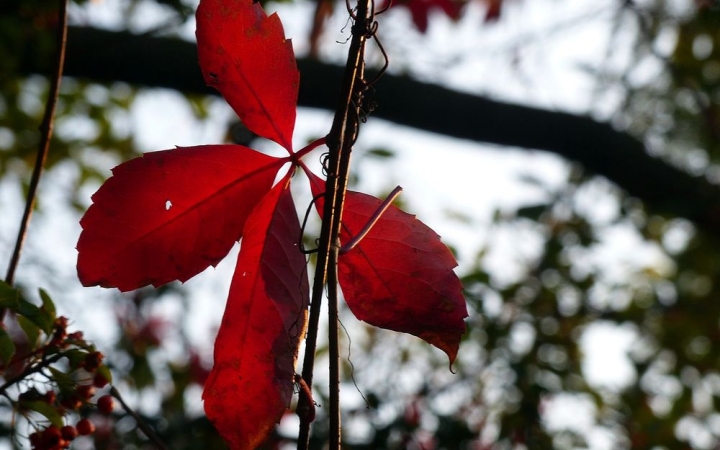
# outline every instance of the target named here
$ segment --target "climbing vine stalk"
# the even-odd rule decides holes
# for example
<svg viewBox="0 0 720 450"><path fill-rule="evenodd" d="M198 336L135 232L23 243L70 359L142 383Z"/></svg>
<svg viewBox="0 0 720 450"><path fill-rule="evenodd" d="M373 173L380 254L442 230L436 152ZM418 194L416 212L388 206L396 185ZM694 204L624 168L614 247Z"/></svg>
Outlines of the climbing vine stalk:
<svg viewBox="0 0 720 450"><path fill-rule="evenodd" d="M308 385L312 385L315 351L317 343L318 326L324 288L328 284L330 378L330 404L328 408L330 427L330 450L340 449L341 429L339 403L339 363L338 336L337 259L340 249L339 234L348 179L352 147L357 136L360 113L360 105L357 100L366 87L363 80L364 72L364 48L368 35L367 31L372 21L372 0L359 0L354 17L355 23L352 29L352 36L340 98L335 114L331 130L327 137L329 152L325 165L327 174L322 225L316 269L313 285L313 291L302 376ZM301 420L298 444L298 449L308 449L310 421L301 414ZM308 398L300 397L298 411L306 411L309 407Z"/></svg>

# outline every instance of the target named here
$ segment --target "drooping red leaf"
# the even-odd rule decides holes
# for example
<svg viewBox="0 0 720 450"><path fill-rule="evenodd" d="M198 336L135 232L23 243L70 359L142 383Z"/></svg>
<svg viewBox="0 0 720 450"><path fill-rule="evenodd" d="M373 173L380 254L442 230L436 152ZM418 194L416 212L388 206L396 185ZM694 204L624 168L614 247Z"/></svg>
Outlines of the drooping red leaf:
<svg viewBox="0 0 720 450"><path fill-rule="evenodd" d="M282 25L276 13L268 17L259 3L252 0L202 0L196 13L199 63L206 83L219 91L249 129L259 135L275 141L291 152L292 148L291 140L295 121L299 76L291 42L285 39Z"/></svg>
<svg viewBox="0 0 720 450"><path fill-rule="evenodd" d="M215 345L215 362L203 394L206 414L232 449L255 449L264 441L289 405L293 391L293 376L299 343L305 332L308 297L308 282L304 256L298 246L301 231L286 177L261 202L247 221L237 265L231 286L227 305Z"/></svg>
<svg viewBox="0 0 720 450"><path fill-rule="evenodd" d="M124 163L113 169L113 174L92 197L93 203L80 222L83 230L78 242L78 276L85 286L116 287L122 291L132 290L148 284L158 286L174 280L185 281L211 265L216 265L240 238L247 218L254 207L269 190L277 172L284 161L238 145L209 145L153 152Z"/></svg>
<svg viewBox="0 0 720 450"><path fill-rule="evenodd" d="M468 315L460 281L453 271L457 264L456 260L434 231L413 216L391 205L380 218L372 229L355 248L340 256L338 264L339 280L346 302L357 318L375 326L417 336L447 353L451 364L455 359L465 327L464 319ZM383 201L365 194L348 190L342 219L341 242L347 243L362 230ZM311 183L314 196L324 192L324 182L313 175ZM322 212L322 200L317 207Z"/></svg>

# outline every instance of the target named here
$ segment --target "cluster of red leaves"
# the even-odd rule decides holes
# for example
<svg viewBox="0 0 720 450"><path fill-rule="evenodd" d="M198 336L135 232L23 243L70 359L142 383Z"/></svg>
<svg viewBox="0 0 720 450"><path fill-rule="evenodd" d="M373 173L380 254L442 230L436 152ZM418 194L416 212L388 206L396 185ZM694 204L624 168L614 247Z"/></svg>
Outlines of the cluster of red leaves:
<svg viewBox="0 0 720 450"><path fill-rule="evenodd" d="M299 75L292 49L277 15L268 16L254 0L201 0L197 13L197 35L200 66L207 84L216 87L250 130L285 147L289 156L277 159L240 145L206 145L148 153L113 169L113 175L93 196L93 203L81 221L83 230L78 243L78 273L83 284L131 290L150 284L158 286L174 280L184 281L220 261L242 237L241 247L214 353L214 366L204 387L205 412L233 449L256 448L265 438L290 404L298 346L305 333L309 288L305 257L298 247L302 231L288 184L297 165L310 177L313 193L323 193L325 183L310 172L300 158L321 144L321 140L295 153L292 148ZM459 281L453 271L456 261L434 232L414 217L391 205L359 245L340 257L338 270L341 288L348 306L358 318L376 326L415 335L446 352L452 364L457 353L467 312ZM348 192L341 239L347 242L363 228L382 202L365 194ZM277 171L289 161L293 167L273 186Z"/></svg>
<svg viewBox="0 0 720 450"><path fill-rule="evenodd" d="M429 19L432 11L439 10L455 22L460 18L462 10L469 0L392 0L392 6L400 6L408 9L411 15L414 24L423 34L427 31ZM484 19L486 23L495 21L500 17L502 9L503 0L481 0L486 6Z"/></svg>

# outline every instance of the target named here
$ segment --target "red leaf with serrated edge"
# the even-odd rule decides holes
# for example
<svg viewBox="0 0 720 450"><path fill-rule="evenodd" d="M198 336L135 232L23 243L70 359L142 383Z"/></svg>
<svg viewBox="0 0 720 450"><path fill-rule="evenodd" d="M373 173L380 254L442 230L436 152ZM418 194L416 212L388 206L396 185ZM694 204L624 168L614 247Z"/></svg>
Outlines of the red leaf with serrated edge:
<svg viewBox="0 0 720 450"><path fill-rule="evenodd" d="M254 207L270 189L277 171L285 161L239 145L209 145L153 152L124 163L113 169L113 174L92 197L93 203L81 220L83 231L78 242L78 276L85 286L117 287L122 291L132 290L148 284L158 286L174 280L185 281L211 265L216 265L229 251L234 243L240 239L245 222Z"/></svg>
<svg viewBox="0 0 720 450"><path fill-rule="evenodd" d="M391 205L383 214L372 229L355 248L340 256L338 263L339 282L347 304L358 319L379 327L415 335L446 352L451 364L454 362L465 327L464 319L468 315L460 281L453 271L457 264L456 260L434 231L413 216ZM345 244L362 230L383 201L365 194L348 190L345 201L340 239ZM313 175L311 181L313 196L324 192L324 181ZM322 200L317 202L318 209L322 211Z"/></svg>
<svg viewBox="0 0 720 450"><path fill-rule="evenodd" d="M291 42L285 38L283 28L278 16L274 14L268 17L259 3L249 0L201 0L196 14L199 63L206 83L219 91L249 129L259 135L275 141L292 153L291 140L295 122L299 75Z"/></svg>
<svg viewBox="0 0 720 450"><path fill-rule="evenodd" d="M308 298L308 281L304 256L298 247L301 231L288 185L289 175L265 197L252 214L247 222L225 312L215 345L215 363L207 382L203 395L206 414L232 449L256 449L266 438L289 405L293 391L293 378L299 343L305 332Z"/></svg>

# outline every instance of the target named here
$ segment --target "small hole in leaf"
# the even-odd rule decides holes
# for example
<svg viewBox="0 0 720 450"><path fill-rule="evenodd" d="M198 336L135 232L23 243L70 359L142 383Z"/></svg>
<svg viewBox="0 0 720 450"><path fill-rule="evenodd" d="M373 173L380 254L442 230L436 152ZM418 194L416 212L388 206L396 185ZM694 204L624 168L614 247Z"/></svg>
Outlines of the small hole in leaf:
<svg viewBox="0 0 720 450"><path fill-rule="evenodd" d="M173 206L171 201L166 199L165 206L166 211L170 210L172 206Z"/></svg>

